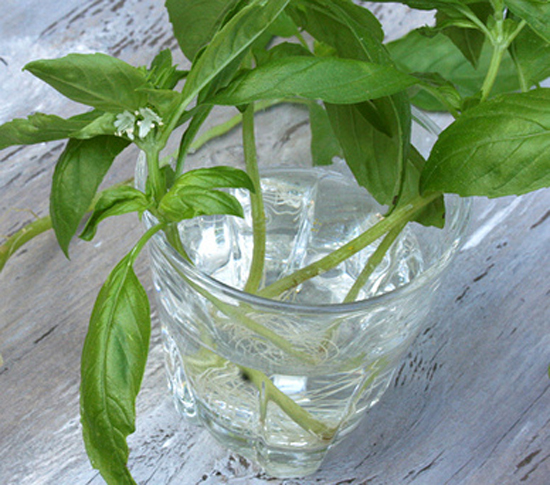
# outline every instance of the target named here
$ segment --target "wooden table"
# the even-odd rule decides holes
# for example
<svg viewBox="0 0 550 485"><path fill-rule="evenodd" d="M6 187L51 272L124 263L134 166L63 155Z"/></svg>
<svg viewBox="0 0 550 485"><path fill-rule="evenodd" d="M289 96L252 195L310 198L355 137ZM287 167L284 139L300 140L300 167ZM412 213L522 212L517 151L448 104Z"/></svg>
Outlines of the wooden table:
<svg viewBox="0 0 550 485"><path fill-rule="evenodd" d="M143 389L138 400L137 432L130 438L130 467L140 484L213 484L254 485L265 484L391 484L550 484L550 380L546 374L550 359L550 191L544 190L527 196L496 201L475 200L475 216L466 243L449 272L425 330L406 357L388 392L347 441L330 453L320 472L304 480L270 480L251 464L217 445L204 430L185 423L176 413L166 389L158 328L154 332ZM57 247L52 232L42 235L13 257L0 276L0 352L5 360L0 370L0 485L63 485L104 483L88 462L81 439L78 411L79 357L89 315L100 284L141 232L132 215L105 222L93 244L77 241L71 246L72 261L67 261ZM137 64L148 64L159 48L176 48L160 0L21 1L3 0L0 19L0 121L23 116L34 110L62 114L75 114L79 108L63 100L20 68L30 59L56 57L72 51L85 52L103 51ZM50 178L63 144L54 142L31 147L10 149L0 152L0 232L9 235L37 216L47 215ZM422 16L389 5L377 10L393 37L422 20ZM135 151L116 163L108 178L112 182L132 176ZM136 271L151 292L148 268L141 258Z"/></svg>

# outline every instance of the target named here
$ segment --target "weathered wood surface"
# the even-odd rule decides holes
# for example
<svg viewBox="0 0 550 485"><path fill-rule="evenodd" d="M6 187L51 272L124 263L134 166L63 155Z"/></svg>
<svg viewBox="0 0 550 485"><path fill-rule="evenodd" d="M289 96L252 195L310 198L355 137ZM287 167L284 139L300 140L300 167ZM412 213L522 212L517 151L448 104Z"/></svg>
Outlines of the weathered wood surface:
<svg viewBox="0 0 550 485"><path fill-rule="evenodd" d="M176 414L166 389L158 330L153 335L150 359L139 400L137 432L131 437L131 468L139 484L212 484L255 485L266 484L473 484L550 484L550 380L546 374L550 356L550 191L544 190L525 197L494 201L478 200L468 240L452 266L425 330L406 357L390 389L347 442L331 452L320 472L304 480L270 480L251 464L218 446L203 430L184 423ZM51 233L39 237L13 258L0 276L0 352L6 360L0 370L0 485L99 484L103 481L88 463L81 440L78 412L79 356L91 308L100 284L141 231L131 216L105 223L95 243L74 242L69 263L60 252ZM175 46L160 2L151 0L108 0L52 2L6 0L0 7L0 122L37 110L63 114L78 112L78 108L64 103L47 88L19 70L26 61L41 57L54 57L73 51L85 52L104 51L132 62L148 63L160 48ZM37 215L47 214L49 182L61 144L53 143L20 149L9 149L0 154L0 233L10 234ZM420 18L416 15L389 5L378 11L393 36L404 31ZM109 177L112 182L132 175L134 151L116 165ZM151 292L147 265L141 260L136 271Z"/></svg>

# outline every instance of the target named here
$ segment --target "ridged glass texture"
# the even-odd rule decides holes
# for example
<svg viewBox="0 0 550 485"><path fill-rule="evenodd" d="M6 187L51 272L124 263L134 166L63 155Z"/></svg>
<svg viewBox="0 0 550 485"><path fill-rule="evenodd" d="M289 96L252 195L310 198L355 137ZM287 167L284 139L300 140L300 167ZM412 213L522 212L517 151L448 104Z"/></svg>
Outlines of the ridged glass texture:
<svg viewBox="0 0 550 485"><path fill-rule="evenodd" d="M355 428L367 409L379 401L404 353L421 329L443 271L457 249L466 224L468 204L454 197L446 200L446 227L442 230L409 224L366 284L355 303L340 304L375 247L367 248L333 269L283 294L277 302L241 292L250 268L252 234L248 195L237 191L246 215L245 219L218 216L199 218L180 224L180 235L194 266L182 258L159 233L150 243L150 252L164 342L170 387L180 412L205 426L221 443L259 463L271 476L294 477L314 473L328 450ZM342 162L329 167L311 168L263 168L262 177L267 219L267 250L263 284L267 284L320 258L376 223L383 209L353 181ZM146 214L146 224L152 224L152 218Z"/></svg>

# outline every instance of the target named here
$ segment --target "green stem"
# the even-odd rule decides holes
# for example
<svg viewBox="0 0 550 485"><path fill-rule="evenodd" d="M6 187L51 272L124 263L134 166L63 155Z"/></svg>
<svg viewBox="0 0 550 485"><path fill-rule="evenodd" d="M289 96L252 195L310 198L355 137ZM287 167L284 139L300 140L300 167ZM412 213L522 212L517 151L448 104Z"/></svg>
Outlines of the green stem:
<svg viewBox="0 0 550 485"><path fill-rule="evenodd" d="M152 144L147 146L141 147L144 151L146 155L148 173L148 177L153 194L153 199L158 202L159 202L166 190L165 184L163 184L160 170L159 157L159 148Z"/></svg>
<svg viewBox="0 0 550 485"><path fill-rule="evenodd" d="M212 295L210 292L193 282L185 275L181 271L178 267L168 260L172 267L185 281L188 285L210 302L222 313L271 343L289 355L293 356L303 362L310 364L314 364L318 361L305 352L295 349L292 343L256 321L245 314L245 312L249 307L245 305L238 307L225 303Z"/></svg>
<svg viewBox="0 0 550 485"><path fill-rule="evenodd" d="M266 226L264 206L256 152L254 128L254 107L252 103L246 109L243 114L243 143L246 167L246 170L254 185L255 193L250 193L253 232L253 253L249 276L245 285L244 291L250 293L254 293L258 290L263 274L265 258L266 240Z"/></svg>
<svg viewBox="0 0 550 485"><path fill-rule="evenodd" d="M200 107L186 130L182 136L177 156L175 173L177 177L183 173L184 163L186 157L198 132L209 115L212 110L213 106L204 105Z"/></svg>
<svg viewBox="0 0 550 485"><path fill-rule="evenodd" d="M375 269L382 261L387 252L402 231L406 224L401 224L390 230L368 260L365 266L359 275L346 296L343 301L345 303L349 303L355 301L359 293Z"/></svg>
<svg viewBox="0 0 550 485"><path fill-rule="evenodd" d="M493 49L492 55L489 67L481 89L481 101L485 101L489 96L495 82L504 54L507 48L499 44L497 44Z"/></svg>
<svg viewBox="0 0 550 485"><path fill-rule="evenodd" d="M52 228L52 223L50 215L38 219L26 225L15 233L7 238L7 239L0 247L0 271L1 271L10 257L21 247L26 243L35 237Z"/></svg>
<svg viewBox="0 0 550 485"><path fill-rule="evenodd" d="M331 428L313 417L310 413L288 396L279 390L265 374L257 370L242 366L238 366L245 377L249 379L258 388L260 395L264 394L265 401L271 401L275 403L297 424L303 429L312 433L325 441L330 441L336 432L336 428Z"/></svg>
<svg viewBox="0 0 550 485"><path fill-rule="evenodd" d="M342 262L355 254L397 226L399 226L409 221L423 208L442 194L439 193L433 193L425 197L419 197L396 210L360 235L333 252L313 263L283 278L259 291L257 295L267 298L275 298L283 292L295 287L307 280L323 273L335 267Z"/></svg>
<svg viewBox="0 0 550 485"><path fill-rule="evenodd" d="M173 248L182 256L188 261L191 261L182 243L178 229L177 222L169 225L165 231L166 236L168 241Z"/></svg>

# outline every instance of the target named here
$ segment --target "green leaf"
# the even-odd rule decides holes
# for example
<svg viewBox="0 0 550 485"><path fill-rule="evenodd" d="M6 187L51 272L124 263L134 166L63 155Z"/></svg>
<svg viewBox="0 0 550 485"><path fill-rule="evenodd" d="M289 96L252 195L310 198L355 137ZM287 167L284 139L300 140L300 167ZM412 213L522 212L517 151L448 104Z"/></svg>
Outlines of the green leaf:
<svg viewBox="0 0 550 485"><path fill-rule="evenodd" d="M187 58L192 61L198 52L206 45L210 42L213 36L221 25L225 16L237 1L219 0L203 0L199 1L189 0L166 0L165 6L168 12L175 36L182 51Z"/></svg>
<svg viewBox="0 0 550 485"><path fill-rule="evenodd" d="M67 256L69 244L76 232L80 222L92 203L98 188L114 159L122 150L128 146L129 142L121 138L113 136L101 136L86 140L70 140L58 161L53 176L50 200L50 212L53 228L60 246Z"/></svg>
<svg viewBox="0 0 550 485"><path fill-rule="evenodd" d="M229 105L242 105L265 99L275 99L293 96L315 99L337 104L351 104L390 95L403 90L415 83L415 79L389 66L348 59L304 57L289 57L277 60L254 69L235 79L231 85L209 101L214 104Z"/></svg>
<svg viewBox="0 0 550 485"><path fill-rule="evenodd" d="M135 255L130 252L114 269L100 291L93 310L82 353L80 399L83 434L86 450L93 466L98 469L107 483L121 485L135 484L126 466L129 453L126 437L135 431L135 401L140 388L147 358L151 328L149 303L146 293L135 274L132 267Z"/></svg>
<svg viewBox="0 0 550 485"><path fill-rule="evenodd" d="M233 195L219 191L197 186L188 185L178 190L170 190L161 200L159 206L159 212L165 220L172 222L178 222L182 220L207 215L232 215L240 217L244 217L243 210L239 202Z"/></svg>
<svg viewBox="0 0 550 485"><path fill-rule="evenodd" d="M188 186L207 188L244 188L254 193L254 185L247 173L242 170L227 166L215 166L217 167L203 168L188 171L177 178L173 185L171 191L177 191Z"/></svg>
<svg viewBox="0 0 550 485"><path fill-rule="evenodd" d="M462 196L478 195L492 197L523 194L550 185L550 88L541 88L525 93L516 93L503 95L483 103L465 113L441 134L432 151L422 175L421 188L423 193L438 191L457 193Z"/></svg>
<svg viewBox="0 0 550 485"><path fill-rule="evenodd" d="M525 89L527 89L550 77L550 42L546 41L539 36L529 27L525 26L510 46L510 51L515 63Z"/></svg>
<svg viewBox="0 0 550 485"><path fill-rule="evenodd" d="M96 203L92 214L88 220L84 229L79 238L89 241L95 236L99 223L109 217L126 214L137 211L140 216L151 206L151 202L147 198L141 191L129 186L120 186L102 191Z"/></svg>
<svg viewBox="0 0 550 485"><path fill-rule="evenodd" d="M166 90L172 90L180 80L187 76L188 72L177 70L173 63L172 55L170 49L166 49L157 54L157 55L152 62L147 74L147 80L155 89Z"/></svg>
<svg viewBox="0 0 550 485"><path fill-rule="evenodd" d="M407 163L406 175L401 203L403 205L415 199L420 195L419 191L421 174L424 168L426 162L424 158L415 147L411 146L409 152ZM444 227L445 221L445 212L444 197L440 196L424 208L419 214L415 216L414 220L426 226L434 226L440 228Z"/></svg>
<svg viewBox="0 0 550 485"><path fill-rule="evenodd" d="M104 54L98 53L94 54L71 54L59 59L33 61L26 65L24 69L46 82L62 94L72 100L107 112L119 112L125 110L134 111L143 105L145 99L143 94L135 90L146 85L146 76L142 71L120 60Z"/></svg>
<svg viewBox="0 0 550 485"><path fill-rule="evenodd" d="M286 38L292 37L298 34L299 32L297 27L289 15L283 11L268 28L269 33L275 36Z"/></svg>
<svg viewBox="0 0 550 485"><path fill-rule="evenodd" d="M203 215L210 215L225 214L243 217L243 210L237 199L233 195L213 189L224 188L244 188L254 193L254 184L246 172L232 167L218 166L217 167L196 169L185 173L177 178L169 192L163 197L159 205L159 211L166 220L174 222Z"/></svg>
<svg viewBox="0 0 550 485"><path fill-rule="evenodd" d="M241 10L218 31L198 59L194 62L182 92L183 98L191 100L213 79L236 59L240 57L269 26L285 8L290 0L253 0L250 4Z"/></svg>
<svg viewBox="0 0 550 485"><path fill-rule="evenodd" d="M93 111L65 119L61 118L55 115L48 115L40 113L33 114L26 119L15 119L0 126L0 150L13 145L25 145L45 142L72 137L101 117L102 113L98 111Z"/></svg>
<svg viewBox="0 0 550 485"><path fill-rule="evenodd" d="M69 135L70 138L87 139L102 135L113 135L116 131L115 123L117 114L112 113L103 113L88 124L79 130L74 132Z"/></svg>
<svg viewBox="0 0 550 485"><path fill-rule="evenodd" d="M395 181L397 180L399 168L397 162L399 145L395 143L394 139L381 131L373 128L361 111L360 105L337 105L327 104L326 108L334 131L342 148L345 160L359 184L367 189L380 204L390 204L395 194Z"/></svg>
<svg viewBox="0 0 550 485"><path fill-rule="evenodd" d="M304 48L302 45L294 43L284 42L285 43L278 44L272 48L266 51L259 50L255 51L255 57L257 61L257 65L261 65L281 59L289 57L306 56L312 56L311 52Z"/></svg>
<svg viewBox="0 0 550 485"><path fill-rule="evenodd" d="M533 30L535 32L547 42L550 42L550 2L539 0L504 0L504 2L515 15L526 21Z"/></svg>
<svg viewBox="0 0 550 485"><path fill-rule="evenodd" d="M359 169L358 163L374 164L383 163L382 170L386 175L393 174L393 180L383 180L377 177L358 179L358 183L378 194L380 203L387 204L397 201L400 195L405 174L407 152L409 148L411 121L410 105L407 94L402 92L367 103L361 103L354 109L347 110L334 108L328 110L334 130L346 155L346 162L353 165L352 170L356 176L370 172L376 168ZM379 23L369 11L344 0L337 0L325 3L318 0L299 0L308 8L304 11L296 13L297 20L319 41L335 48L340 57L358 59L393 67L393 62L379 38ZM361 124L355 128L376 146L369 146L365 143L356 143L350 139L348 132L339 128L346 126L353 131L355 119ZM388 183L394 185L391 194L387 190ZM381 151L373 159L372 152ZM393 165L394 169L387 169L386 164ZM348 158L349 154L353 154L354 161ZM359 153L357 149L363 149L364 153ZM383 185L374 187L379 181ZM387 135L380 139L380 133ZM345 115L351 118L345 120ZM364 121L360 122L359 117Z"/></svg>
<svg viewBox="0 0 550 485"><path fill-rule="evenodd" d="M479 60L478 68L474 69L460 51L446 36L439 34L432 38L424 37L417 29L402 38L387 45L391 55L397 66L405 72L414 73L435 73L453 84L463 97L475 96L480 90L490 63L491 50L486 43ZM505 56L499 70L492 93L495 94L517 90L519 85L515 68L512 60L509 56ZM441 109L441 104L425 93L421 93L412 99L413 103L424 109Z"/></svg>
<svg viewBox="0 0 550 485"><path fill-rule="evenodd" d="M326 111L323 106L316 103L311 103L308 105L309 109L311 135L311 152L314 165L330 165L334 157L342 157L343 153L337 138L331 125Z"/></svg>
<svg viewBox="0 0 550 485"><path fill-rule="evenodd" d="M474 24L470 25L471 21L461 13L456 14L453 11L450 15L444 12L437 12L436 17L438 26L449 25L441 31L457 46L474 68L477 66L485 40L485 34L475 28ZM488 2L480 2L469 5L470 11L480 19L482 23L486 23L487 19L492 12L492 5ZM467 28L460 27L465 21Z"/></svg>

